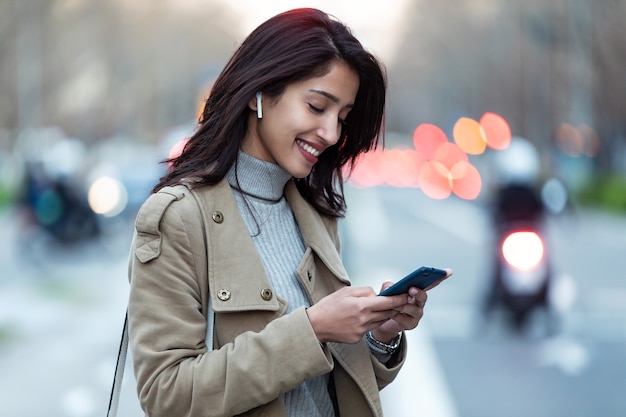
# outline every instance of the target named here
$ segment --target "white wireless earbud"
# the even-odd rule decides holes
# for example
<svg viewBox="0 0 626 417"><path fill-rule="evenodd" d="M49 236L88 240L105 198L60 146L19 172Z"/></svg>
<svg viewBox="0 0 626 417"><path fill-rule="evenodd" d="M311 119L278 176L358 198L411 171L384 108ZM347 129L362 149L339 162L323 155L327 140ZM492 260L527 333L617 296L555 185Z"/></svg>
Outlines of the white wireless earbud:
<svg viewBox="0 0 626 417"><path fill-rule="evenodd" d="M261 91L260 91L256 93L257 109L257 117L258 119L262 119L263 115L262 108L262 95Z"/></svg>

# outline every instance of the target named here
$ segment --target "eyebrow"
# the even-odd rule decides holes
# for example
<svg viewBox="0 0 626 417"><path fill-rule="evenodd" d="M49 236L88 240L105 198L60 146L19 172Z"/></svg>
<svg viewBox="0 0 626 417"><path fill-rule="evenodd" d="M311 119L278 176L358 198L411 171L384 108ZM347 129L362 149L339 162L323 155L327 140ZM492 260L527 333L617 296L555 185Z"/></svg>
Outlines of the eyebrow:
<svg viewBox="0 0 626 417"><path fill-rule="evenodd" d="M327 98L336 103L339 103L339 99L335 96L327 92L322 90L310 89L309 91L314 93L319 94ZM345 107L349 108L353 108L353 104L350 104Z"/></svg>

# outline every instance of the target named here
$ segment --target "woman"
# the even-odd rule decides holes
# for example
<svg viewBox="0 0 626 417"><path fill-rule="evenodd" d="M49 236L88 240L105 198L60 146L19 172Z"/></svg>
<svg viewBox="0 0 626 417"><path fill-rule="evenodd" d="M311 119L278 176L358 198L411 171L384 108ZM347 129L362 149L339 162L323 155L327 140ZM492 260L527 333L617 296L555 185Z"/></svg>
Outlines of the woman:
<svg viewBox="0 0 626 417"><path fill-rule="evenodd" d="M427 294L412 287L410 294L379 298L371 287L352 287L340 260L337 221L345 212L341 172L362 153L374 148L382 128L386 81L381 67L341 23L316 9L296 9L273 17L254 30L234 54L213 86L197 129L180 156L169 161L172 167L138 213L133 254L130 261L130 291L129 314L130 340L141 405L148 416L379 416L383 414L378 392L395 378L407 351L402 332L418 326ZM207 319L214 319L213 346L206 347ZM209 302L216 314L209 313Z"/></svg>

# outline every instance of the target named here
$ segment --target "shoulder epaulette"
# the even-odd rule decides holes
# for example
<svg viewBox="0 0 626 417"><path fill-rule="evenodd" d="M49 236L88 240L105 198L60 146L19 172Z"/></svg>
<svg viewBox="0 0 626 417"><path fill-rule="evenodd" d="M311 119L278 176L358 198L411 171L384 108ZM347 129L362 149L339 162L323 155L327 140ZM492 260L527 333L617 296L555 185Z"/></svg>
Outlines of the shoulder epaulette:
<svg viewBox="0 0 626 417"><path fill-rule="evenodd" d="M161 220L165 212L172 202L182 199L185 195L186 188L182 186L176 186L174 187L165 187L148 197L148 198L141 207L136 218L135 226L137 233L137 240L135 248L135 253L139 260L144 263L156 258L160 255L161 249L161 235L160 226Z"/></svg>

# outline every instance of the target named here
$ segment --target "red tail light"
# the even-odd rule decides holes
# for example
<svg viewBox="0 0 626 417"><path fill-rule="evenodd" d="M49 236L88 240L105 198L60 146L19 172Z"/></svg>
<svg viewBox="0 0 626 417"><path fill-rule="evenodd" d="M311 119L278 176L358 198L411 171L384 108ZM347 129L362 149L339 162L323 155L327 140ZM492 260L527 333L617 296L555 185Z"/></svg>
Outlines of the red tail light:
<svg viewBox="0 0 626 417"><path fill-rule="evenodd" d="M544 250L544 246L541 238L537 233L529 231L520 231L509 234L502 243L502 253L506 261L515 268L522 270L529 270L536 267L542 261Z"/></svg>

